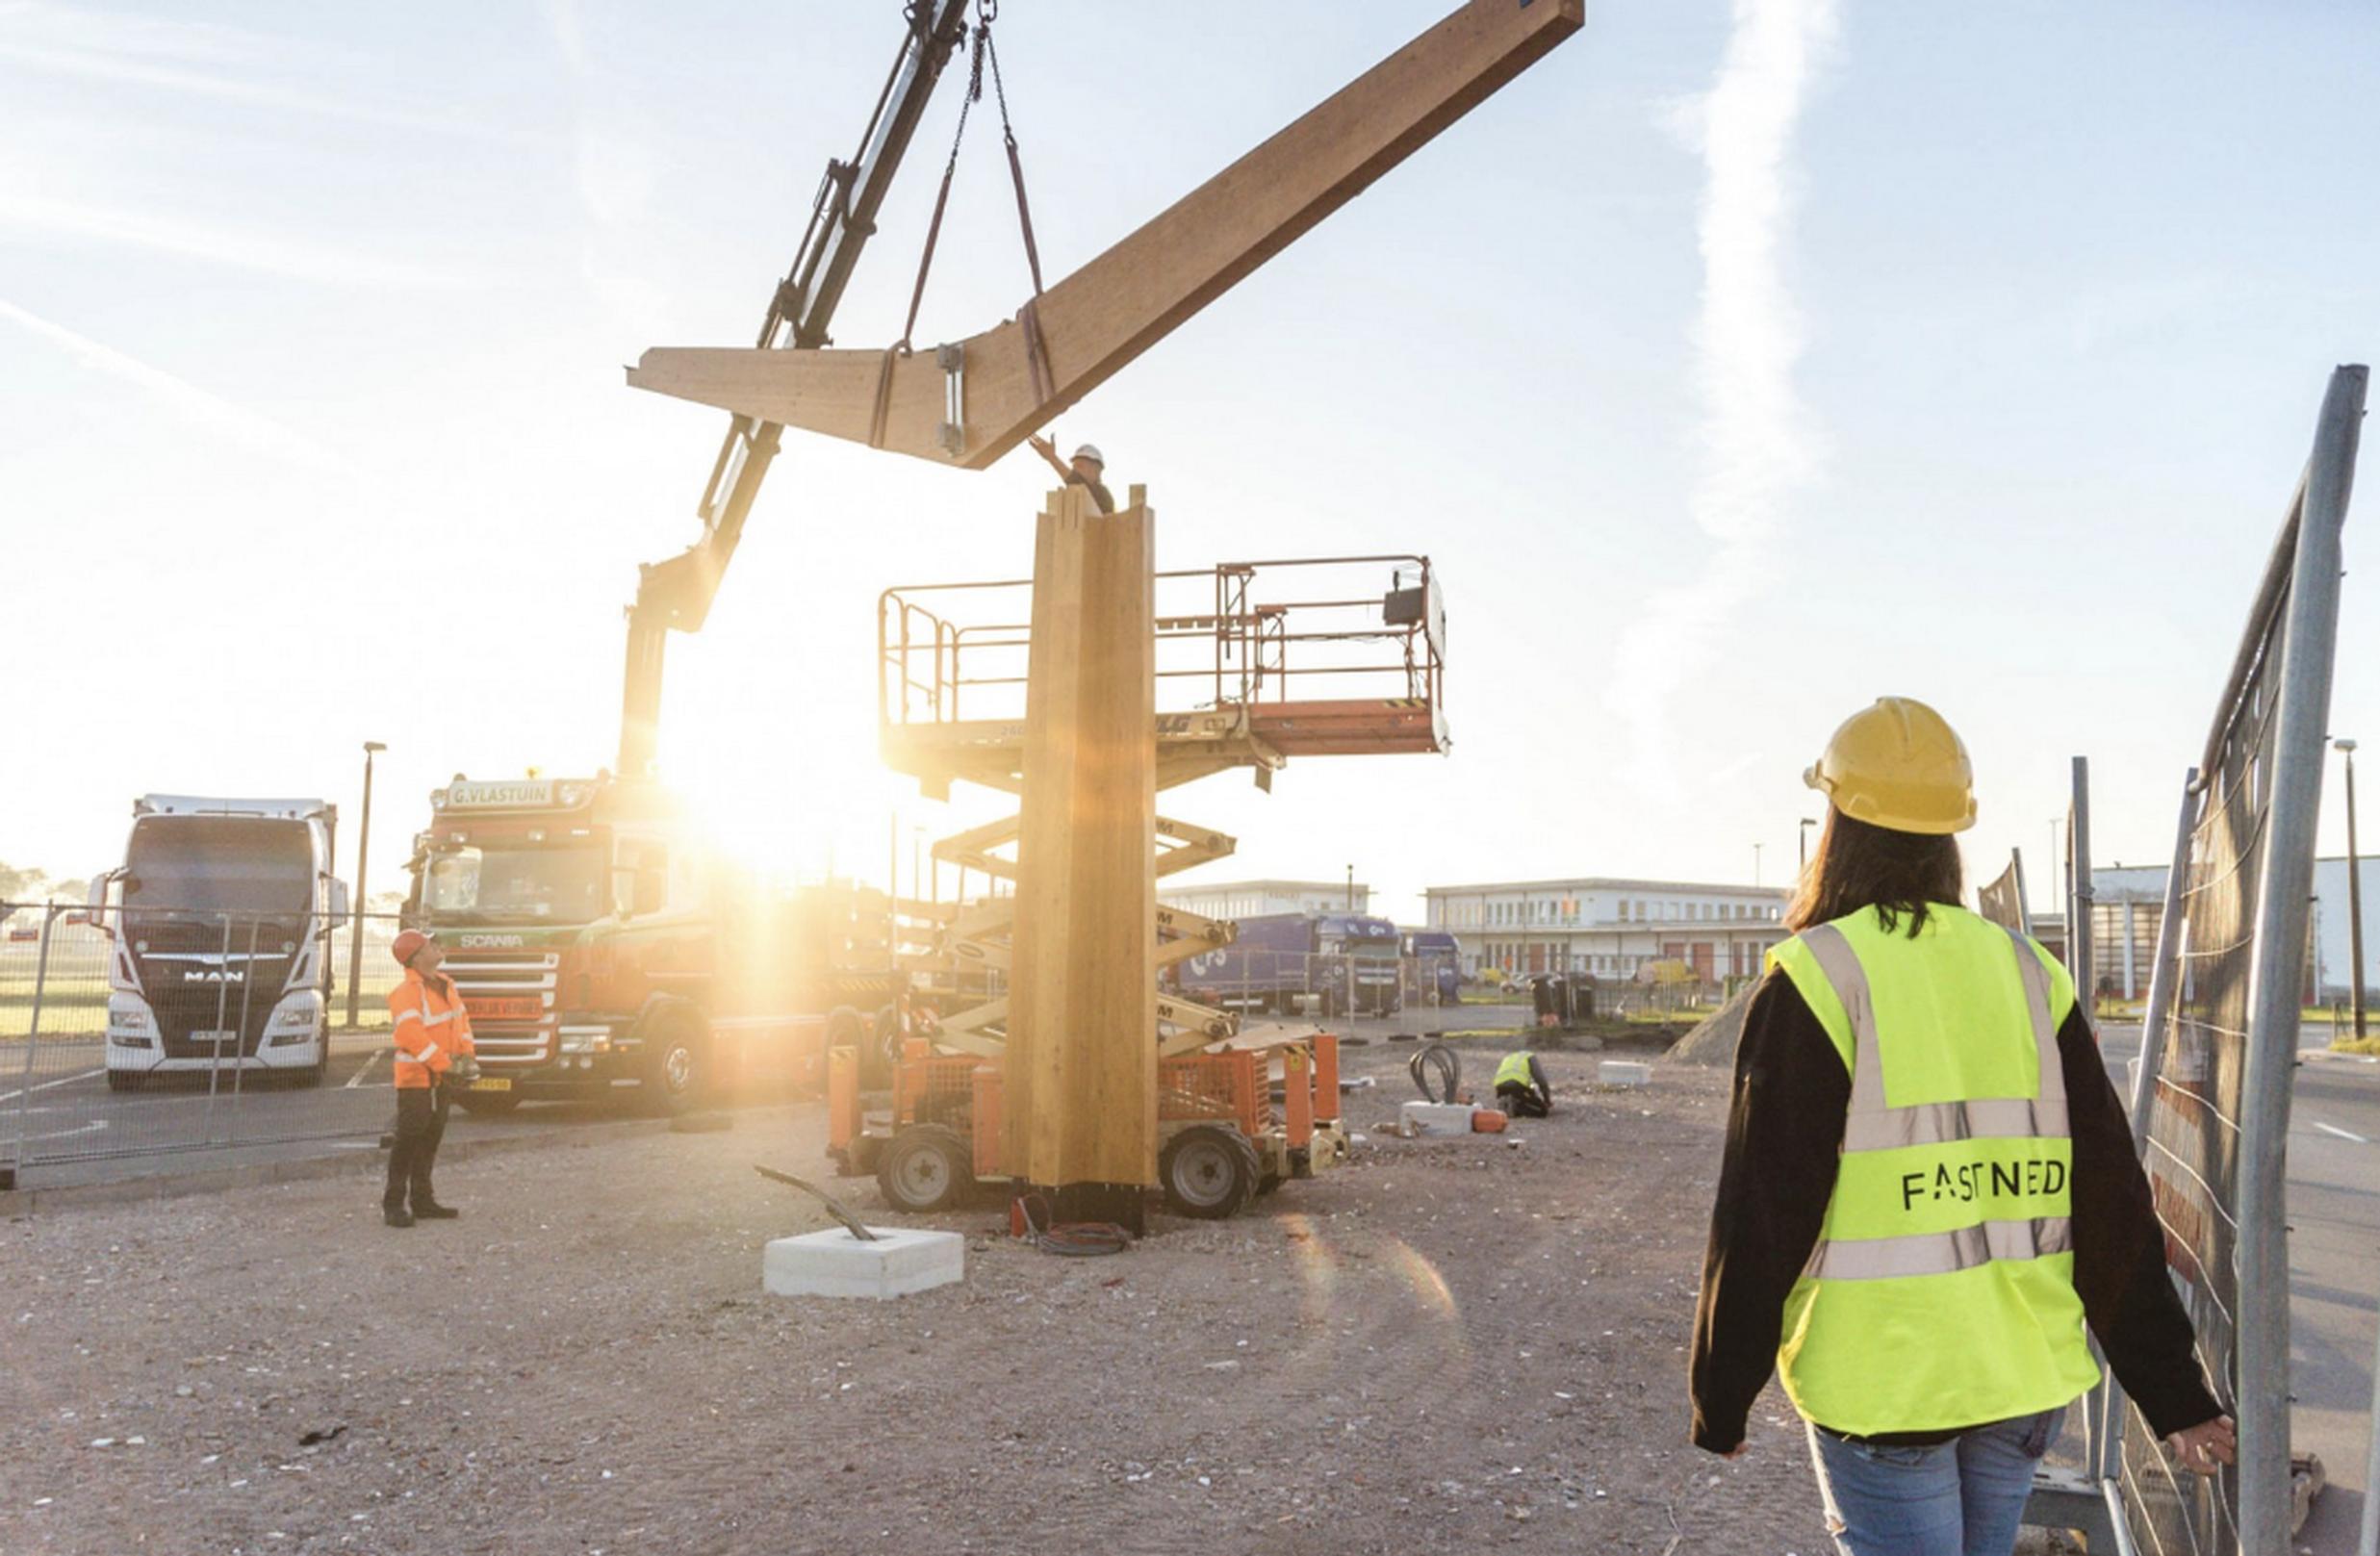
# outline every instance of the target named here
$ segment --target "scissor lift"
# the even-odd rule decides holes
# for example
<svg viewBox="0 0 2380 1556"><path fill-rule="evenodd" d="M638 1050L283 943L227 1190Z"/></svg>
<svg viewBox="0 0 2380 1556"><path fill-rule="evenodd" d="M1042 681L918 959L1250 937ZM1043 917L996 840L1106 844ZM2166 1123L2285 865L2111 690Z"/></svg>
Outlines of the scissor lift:
<svg viewBox="0 0 2380 1556"><path fill-rule="evenodd" d="M1157 787L1161 791L1237 767L1252 769L1261 787L1292 757L1444 752L1444 615L1433 570L1422 555L1385 555L1228 564L1157 574ZM918 1211L945 1205L974 1180L1000 1177L998 1113L1019 820L1012 815L937 841L933 857L959 870L958 902L901 902L902 964L914 978L909 1017L875 1056L846 1055L831 1070L832 1151L845 1174L875 1172L893 1205ZM1161 1183L1171 1206L1185 1215L1227 1215L1287 1178L1307 1177L1342 1159L1335 1039L1320 1034L1255 1044L1241 1037L1238 1016L1159 990ZM1022 787L1031 580L892 588L880 599L880 732L883 759L939 799L960 780L1017 795ZM1162 968L1233 940L1237 926L1154 904ZM1161 816L1156 823L1159 878L1233 853L1233 837ZM863 1059L893 1086L893 1108L870 1120L859 1110ZM984 894L967 901L968 874L985 877Z"/></svg>

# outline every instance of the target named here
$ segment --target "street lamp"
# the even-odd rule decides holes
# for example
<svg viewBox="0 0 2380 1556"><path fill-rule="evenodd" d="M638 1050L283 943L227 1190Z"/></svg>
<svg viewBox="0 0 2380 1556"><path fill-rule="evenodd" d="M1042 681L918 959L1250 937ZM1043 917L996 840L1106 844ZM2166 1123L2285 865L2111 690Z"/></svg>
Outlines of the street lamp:
<svg viewBox="0 0 2380 1556"><path fill-rule="evenodd" d="M2360 870L2357 839L2353 754L2357 741L2342 738L2332 742L2344 758L2347 827L2347 853L2351 940L2351 994L2355 1037L2361 1042L2366 1036L2366 1000L2360 900Z"/></svg>
<svg viewBox="0 0 2380 1556"><path fill-rule="evenodd" d="M1346 910L1350 913L1356 911L1354 876L1354 865L1350 862L1346 867Z"/></svg>
<svg viewBox="0 0 2380 1556"><path fill-rule="evenodd" d="M1761 842L1756 842L1753 845L1755 857L1754 881L1755 888L1761 883L1761 852L1764 846Z"/></svg>
<svg viewBox="0 0 2380 1556"><path fill-rule="evenodd" d="M1817 818L1800 818L1798 833L1800 849L1799 867L1805 872L1807 861L1807 837L1809 829L1819 824Z"/></svg>
<svg viewBox="0 0 2380 1556"><path fill-rule="evenodd" d="M371 815L373 756L387 749L384 743L367 741L362 744L366 759L363 783L362 813L358 840L358 855L354 898L351 904L350 961L347 984L346 1027L351 1031L358 1025L361 965L369 838Z"/></svg>

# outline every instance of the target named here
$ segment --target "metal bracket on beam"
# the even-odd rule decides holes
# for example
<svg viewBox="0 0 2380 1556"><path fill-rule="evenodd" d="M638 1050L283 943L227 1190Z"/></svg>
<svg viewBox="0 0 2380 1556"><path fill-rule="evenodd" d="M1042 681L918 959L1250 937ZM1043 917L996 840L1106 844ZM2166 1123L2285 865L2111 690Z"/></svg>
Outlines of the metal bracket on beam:
<svg viewBox="0 0 2380 1556"><path fill-rule="evenodd" d="M954 459L960 459L965 452L965 406L964 384L965 350L963 343L945 343L936 348L936 364L945 375L945 417L937 430L937 441L944 452Z"/></svg>

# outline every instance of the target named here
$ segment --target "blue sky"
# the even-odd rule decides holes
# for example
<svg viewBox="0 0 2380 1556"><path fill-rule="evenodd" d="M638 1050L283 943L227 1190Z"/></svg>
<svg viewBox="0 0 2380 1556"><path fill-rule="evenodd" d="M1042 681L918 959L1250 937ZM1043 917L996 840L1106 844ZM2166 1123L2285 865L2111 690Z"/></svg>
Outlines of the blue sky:
<svg viewBox="0 0 2380 1556"><path fill-rule="evenodd" d="M1811 802L1797 778L1835 721L1884 691L1932 700L1974 748L1983 806L1969 864L2046 851L2072 753L2092 757L2102 858L2158 859L2332 364L2370 359L2380 321L2367 104L2380 98L2380 11L2346 4L1901 7L1812 0L1593 5L1585 31L1060 421L1153 494L1164 567L1256 555L1426 550L1450 586L1452 755L1301 762L1266 797L1227 778L1168 797L1167 810L1238 832L1241 855L1210 873L1337 876L1350 861L1404 913L1426 882L1583 872L1711 879L1781 880ZM376 828L410 830L445 777L595 768L616 740L621 619L636 567L684 545L722 418L622 387L618 369L649 344L747 344L830 155L847 156L898 38L897 5L213 6L197 13L0 0L0 596L16 759L0 766L0 858L77 874L105 862L139 791L317 792L353 806L360 740L386 740ZM967 474L791 434L704 635L674 641L665 762L784 863L874 863L888 804L936 833L985 813L905 799L873 765L873 603L884 585L1019 573L1044 480L1029 453ZM1141 7L1010 0L999 32L1047 273L1064 274L1429 23L1442 0ZM994 124L974 130L918 335L956 338L1009 315L1028 289ZM958 98L945 88L836 323L846 345L895 335ZM2350 568L2333 726L2380 740L2380 586Z"/></svg>

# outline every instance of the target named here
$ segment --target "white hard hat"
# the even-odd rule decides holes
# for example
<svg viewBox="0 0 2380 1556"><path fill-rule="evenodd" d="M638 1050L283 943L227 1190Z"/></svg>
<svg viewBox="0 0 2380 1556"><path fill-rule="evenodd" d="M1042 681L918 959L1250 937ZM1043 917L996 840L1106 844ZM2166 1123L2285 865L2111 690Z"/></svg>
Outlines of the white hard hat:
<svg viewBox="0 0 2380 1556"><path fill-rule="evenodd" d="M1088 459L1103 467L1105 463L1104 457L1096 446L1086 443L1077 447L1071 457L1076 460Z"/></svg>

